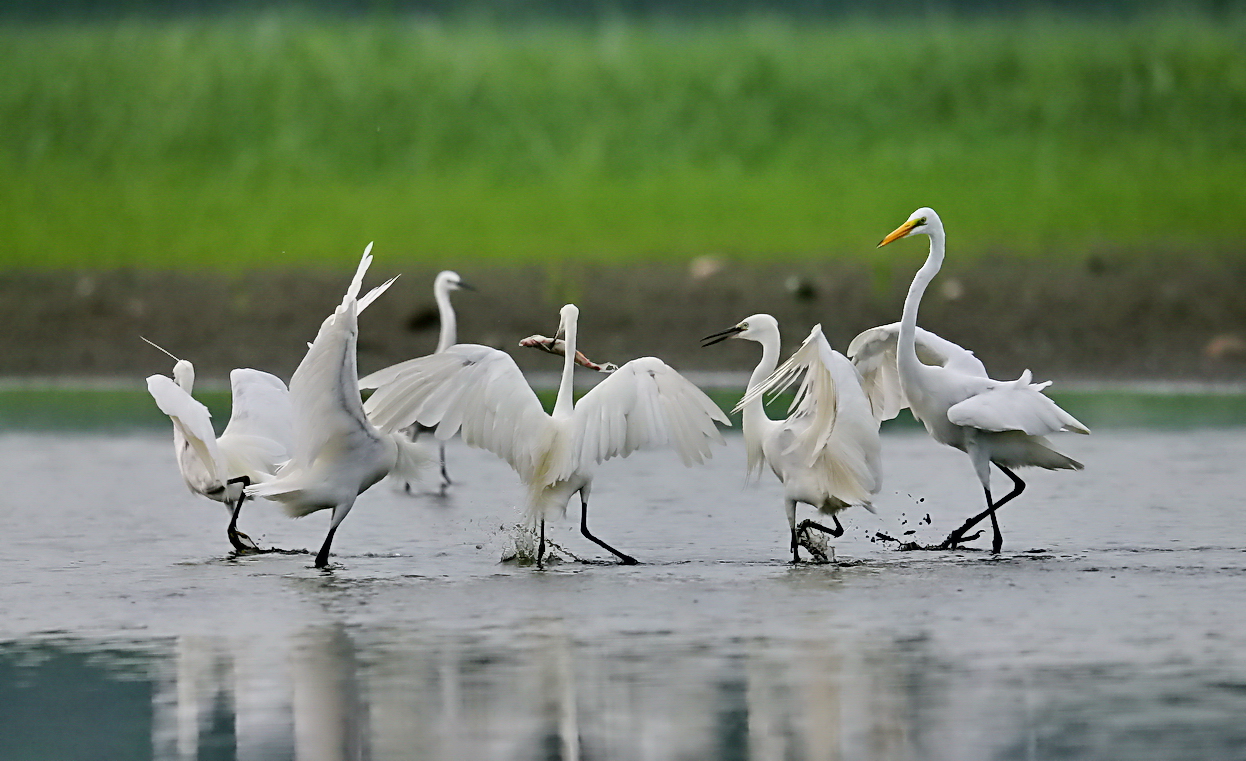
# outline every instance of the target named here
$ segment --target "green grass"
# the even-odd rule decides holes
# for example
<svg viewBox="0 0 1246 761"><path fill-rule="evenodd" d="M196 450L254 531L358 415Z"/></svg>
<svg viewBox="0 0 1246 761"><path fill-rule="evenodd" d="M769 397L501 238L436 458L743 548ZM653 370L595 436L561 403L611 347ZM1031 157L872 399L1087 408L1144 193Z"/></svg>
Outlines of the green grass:
<svg viewBox="0 0 1246 761"><path fill-rule="evenodd" d="M0 266L229 268L318 262L347 265L369 239L392 261L664 260L714 252L744 258L861 256L920 204L937 207L948 225L957 256L995 252L1072 257L1105 248L1227 252L1242 246L1246 201L1246 18L1157 16L1128 21L1047 16L1008 19L790 22L763 18L708 22L497 25L384 17L347 20L282 14L189 20L0 25Z"/></svg>

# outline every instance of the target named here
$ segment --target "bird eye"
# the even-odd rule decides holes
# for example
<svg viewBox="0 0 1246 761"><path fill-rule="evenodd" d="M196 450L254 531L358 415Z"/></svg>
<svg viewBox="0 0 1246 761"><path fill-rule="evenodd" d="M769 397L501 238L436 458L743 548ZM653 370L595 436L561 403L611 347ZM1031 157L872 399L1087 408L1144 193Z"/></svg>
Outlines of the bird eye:
<svg viewBox="0 0 1246 761"><path fill-rule="evenodd" d="M926 216L921 218L917 220L917 225L925 225L927 221Z"/></svg>

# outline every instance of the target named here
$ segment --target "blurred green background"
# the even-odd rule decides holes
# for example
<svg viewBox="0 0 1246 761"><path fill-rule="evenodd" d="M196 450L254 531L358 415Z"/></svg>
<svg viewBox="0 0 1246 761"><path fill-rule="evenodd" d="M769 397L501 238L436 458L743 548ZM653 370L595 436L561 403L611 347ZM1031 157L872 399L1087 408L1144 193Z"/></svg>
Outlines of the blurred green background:
<svg viewBox="0 0 1246 761"><path fill-rule="evenodd" d="M1241 256L1246 203L1246 12L1241 4L1072 4L883 3L865 15L839 3L334 3L278 4L10 1L0 23L0 267L236 269L314 263L350 267L366 240L384 241L387 264L666 261L710 254L765 261L871 256L878 239L923 204L940 210L958 259L992 254L1073 259L1098 251Z"/></svg>

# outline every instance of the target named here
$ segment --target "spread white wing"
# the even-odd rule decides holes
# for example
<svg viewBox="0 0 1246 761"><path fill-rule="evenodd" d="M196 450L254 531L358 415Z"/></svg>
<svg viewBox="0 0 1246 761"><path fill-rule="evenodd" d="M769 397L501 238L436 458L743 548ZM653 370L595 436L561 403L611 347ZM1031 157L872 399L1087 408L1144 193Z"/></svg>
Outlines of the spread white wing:
<svg viewBox="0 0 1246 761"><path fill-rule="evenodd" d="M659 359L646 356L626 363L582 397L574 407L572 445L570 455L563 468L562 476L566 477L576 470L618 456L624 457L639 449L671 447L678 453L685 465L699 463L711 455L711 443L725 443L714 421L730 425L728 418L704 392Z"/></svg>
<svg viewBox="0 0 1246 761"><path fill-rule="evenodd" d="M358 294L364 276L372 260L370 243L340 306L324 320L315 339L291 379L289 387L289 400L293 412L291 460L302 470L311 467L328 443L346 451L365 447L377 438L364 415L358 386L356 361ZM392 280L369 292L364 298L370 303L389 286ZM250 491L262 495L275 490L262 487Z"/></svg>
<svg viewBox="0 0 1246 761"><path fill-rule="evenodd" d="M289 458L293 439L293 417L289 391L283 381L268 373L252 369L242 368L231 371L232 409L230 421L217 443L230 464L231 474L256 472L266 474L274 473L278 465Z"/></svg>
<svg viewBox="0 0 1246 761"><path fill-rule="evenodd" d="M369 375L360 381L360 387L377 389L363 407L371 420L381 431L396 431L416 423L436 428L436 438L447 440L460 430L465 443L491 452L504 460L527 480L550 463L543 462L552 434L552 422L516 364L508 354L489 347L472 344L458 344L438 353L406 361Z"/></svg>
<svg viewBox="0 0 1246 761"><path fill-rule="evenodd" d="M148 389L160 410L169 416L184 438L191 446L206 470L211 480L223 482L227 469L219 449L208 409L168 377L156 374L147 378Z"/></svg>
<svg viewBox="0 0 1246 761"><path fill-rule="evenodd" d="M993 381L987 389L949 407L947 415L951 423L990 431L1021 431L1029 435L1042 436L1061 431L1089 434L1090 430L1041 392L1049 383L1032 384L1030 373L1027 369L1017 381L1003 382Z"/></svg>
<svg viewBox="0 0 1246 761"><path fill-rule="evenodd" d="M796 352L771 375L748 391L737 406L737 411L765 394L781 392L801 379L786 420L781 423L778 435L781 443L779 458L789 461L779 465L787 473L799 471L814 479L819 491L839 497L847 502L866 502L881 486L881 460L878 423L861 383L859 372L848 359L831 348L820 326L816 325Z"/></svg>
<svg viewBox="0 0 1246 761"><path fill-rule="evenodd" d="M867 395L876 418L882 420L892 419L909 404L900 386L896 357L899 328L899 322L868 329L855 337L848 347L847 356L851 358L862 378L861 384ZM924 364L944 367L970 376L987 377L986 371L980 360L970 351L919 327L916 331L915 347L918 358Z"/></svg>
<svg viewBox="0 0 1246 761"><path fill-rule="evenodd" d="M748 390L733 411L739 411L754 401L768 394L780 393L801 378L801 383L789 408L790 417L805 417L805 424L801 426L801 434L790 447L802 450L807 456L806 461L810 464L824 446L835 426L839 403L837 388L840 384L860 384L856 372L850 363L831 348L824 335L820 325L816 325L796 352L765 379Z"/></svg>

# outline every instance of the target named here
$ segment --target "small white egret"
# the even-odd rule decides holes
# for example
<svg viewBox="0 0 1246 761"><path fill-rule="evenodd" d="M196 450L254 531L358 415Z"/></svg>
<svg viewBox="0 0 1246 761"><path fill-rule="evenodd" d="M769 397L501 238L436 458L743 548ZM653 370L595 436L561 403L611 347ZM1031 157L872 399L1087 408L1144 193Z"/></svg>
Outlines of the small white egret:
<svg viewBox="0 0 1246 761"><path fill-rule="evenodd" d="M1052 449L1045 436L1062 430L1086 434L1090 430L1040 392L1051 382L1033 384L1029 369L1013 382L990 379L981 363L972 353L928 333L920 337L916 324L919 305L925 289L938 272L944 259L945 233L940 218L931 208L920 208L906 222L883 239L879 248L907 235L924 234L931 240L928 258L916 274L909 289L898 328L885 326L867 331L855 339L849 351L878 385L871 398L890 400L885 405L892 416L901 406L908 406L934 440L968 453L984 490L987 507L950 534L939 547L947 550L966 540L965 534L986 517L990 517L993 531L992 552L998 553L1003 546L996 511L1023 491L1025 484L1010 468L1034 466L1050 469L1082 469L1084 465ZM1013 490L998 500L991 499L989 464L993 463L1013 482ZM894 366L885 355L894 349Z"/></svg>
<svg viewBox="0 0 1246 761"><path fill-rule="evenodd" d="M537 562L541 564L545 546L545 520L552 513L564 514L570 498L578 492L581 502L581 534L629 564L638 562L595 537L587 527L587 504L595 465L616 456L626 456L635 450L672 446L686 465L701 462L711 454L711 443L724 443L714 421L727 422L727 417L704 393L656 357L645 357L628 362L573 404L573 389L578 309L569 303L560 310L560 333L565 333L564 367L552 415L547 414L510 355L487 346L460 344L440 353L403 362L361 379L361 387L377 389L364 406L380 430L397 430L417 422L436 427L437 438L446 439L460 429L467 445L486 449L508 462L528 488L526 511L529 524L540 528Z"/></svg>
<svg viewBox="0 0 1246 761"><path fill-rule="evenodd" d="M314 562L317 568L325 568L336 529L352 508L357 497L389 473L413 480L428 457L424 450L396 431L381 433L364 415L358 383L356 351L358 330L357 316L393 283L392 279L358 299L363 278L372 260L370 243L340 305L322 324L317 335L291 379L289 390L293 407L294 443L290 460L281 467L273 479L246 488L247 495L262 496L282 503L290 516L299 517L324 509L332 509L330 528Z"/></svg>
<svg viewBox="0 0 1246 761"><path fill-rule="evenodd" d="M257 546L249 536L237 530L237 524L247 485L272 475L288 457L292 438L291 408L287 386L277 377L257 370L240 368L231 372L232 407L230 421L219 438L215 434L208 409L192 397L195 370L189 361L179 359L152 342L146 341L174 359L173 379L157 374L147 378L148 389L159 407L173 421L175 454L182 477L191 491L224 504L231 514L226 536L237 551L257 550Z"/></svg>
<svg viewBox="0 0 1246 761"><path fill-rule="evenodd" d="M735 409L742 411L742 427L750 476L766 463L783 484L793 563L799 562L800 535L812 527L837 538L845 532L836 514L855 503L871 509L870 499L881 487L881 461L878 425L855 368L848 359L831 348L819 326L815 326L801 347L776 371L780 347L780 334L777 320L768 314L755 314L728 329L704 338L703 347L733 338L756 341L762 345L762 357L751 376L746 393ZM804 376L786 420L771 420L763 409L763 395L785 388ZM808 519L796 525L796 504L809 504L834 521L834 529Z"/></svg>

